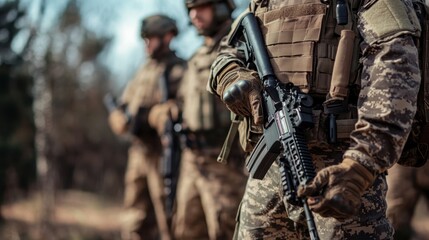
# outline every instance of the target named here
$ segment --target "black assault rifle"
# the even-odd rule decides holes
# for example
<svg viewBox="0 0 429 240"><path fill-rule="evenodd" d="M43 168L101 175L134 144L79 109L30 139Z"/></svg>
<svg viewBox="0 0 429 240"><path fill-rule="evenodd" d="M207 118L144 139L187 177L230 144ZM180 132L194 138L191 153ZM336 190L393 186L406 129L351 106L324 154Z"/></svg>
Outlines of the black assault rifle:
<svg viewBox="0 0 429 240"><path fill-rule="evenodd" d="M160 164L160 172L163 179L164 192L166 196L165 201L165 206L168 224L171 224L172 217L177 185L181 155L181 145L180 136L181 132L180 115L178 121L173 121L172 117L170 114L169 117L165 124L164 131L162 135L163 151L162 158ZM115 98L110 94L106 94L103 99L104 104L109 113L121 107L120 106ZM161 83L163 90L163 102L166 102L169 98L167 93L168 91L168 86L165 81L167 80L162 76ZM125 108L124 113L127 119L127 124L135 125L136 124L140 124L139 122L133 123L135 121ZM132 127L131 134L137 135L137 130L132 129L140 129L143 127ZM142 112L139 108L139 112ZM149 126L143 126L147 128Z"/></svg>
<svg viewBox="0 0 429 240"><path fill-rule="evenodd" d="M171 224L172 217L174 204L175 202L176 190L179 174L180 163L181 157L180 128L180 124L172 120L171 115L165 124L165 130L162 137L163 147L163 153L161 163L161 174L164 180L164 191L166 195L165 202L165 206L169 224Z"/></svg>
<svg viewBox="0 0 429 240"><path fill-rule="evenodd" d="M262 179L274 161L279 158L281 176L284 193L288 202L295 205L303 206L310 236L314 240L319 239L312 212L309 208L305 198L298 198L296 193L299 185L305 185L315 177L315 172L303 130L313 127L312 112L313 100L309 95L305 94L292 84L282 84L275 76L258 23L253 13L247 13L242 17L229 41L230 45L236 47L245 54L247 67L256 69L263 84L262 104L264 113L264 132L251 154L246 165L252 178Z"/></svg>
<svg viewBox="0 0 429 240"><path fill-rule="evenodd" d="M165 206L168 224L171 226L174 205L175 201L177 184L179 175L181 156L182 151L180 138L181 136L181 119L180 112L177 120L174 120L169 112L169 117L165 123L164 132L161 137L163 145L163 152L160 169L164 184L164 193L166 194L165 201ZM172 97L169 96L170 88L168 80L168 76L170 71L168 66L160 81L162 92L162 102L165 103Z"/></svg>

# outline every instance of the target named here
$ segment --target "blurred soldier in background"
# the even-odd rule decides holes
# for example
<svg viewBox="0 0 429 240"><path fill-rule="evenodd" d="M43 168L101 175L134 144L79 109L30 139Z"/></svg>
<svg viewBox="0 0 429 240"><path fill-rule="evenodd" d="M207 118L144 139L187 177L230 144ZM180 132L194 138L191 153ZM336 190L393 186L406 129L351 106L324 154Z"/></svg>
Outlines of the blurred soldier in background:
<svg viewBox="0 0 429 240"><path fill-rule="evenodd" d="M155 15L143 19L141 27L141 36L145 42L148 58L146 63L139 69L134 78L128 84L121 98L119 107L109 115L109 122L112 129L117 135L132 133L132 143L129 151L128 164L125 177L125 193L124 202L125 208L123 234L123 240L156 239L170 239L170 235L165 211L162 181L159 171L159 161L162 151L160 140L155 130L148 125L149 110L166 96L168 98L175 98L178 86L184 72L186 62L179 58L175 54L169 47L170 42L178 33L175 21L165 15Z"/></svg>
<svg viewBox="0 0 429 240"><path fill-rule="evenodd" d="M177 210L173 224L174 235L176 239L232 239L235 222L235 215L244 190L246 178L243 169L243 156L238 144L232 148L227 164L219 164L216 160L221 150L223 142L228 134L228 128L231 124L230 113L219 99L209 93L205 90L210 70L210 66L217 54L220 41L230 31L231 14L235 7L232 0L185 0L186 5L192 23L200 34L204 36L204 43L188 61L188 69L183 79L178 93L183 109L183 125L186 130L187 145L182 154L180 175L177 190ZM155 126L161 123L154 120L149 122Z"/></svg>
<svg viewBox="0 0 429 240"><path fill-rule="evenodd" d="M422 168L405 167L397 164L388 170L387 181L388 186L387 197L387 202L388 206L387 211L387 216L392 223L395 230L395 239L410 239L415 234L411 225L413 218L419 199L424 198L425 204L428 204L429 190L429 164L425 164Z"/></svg>

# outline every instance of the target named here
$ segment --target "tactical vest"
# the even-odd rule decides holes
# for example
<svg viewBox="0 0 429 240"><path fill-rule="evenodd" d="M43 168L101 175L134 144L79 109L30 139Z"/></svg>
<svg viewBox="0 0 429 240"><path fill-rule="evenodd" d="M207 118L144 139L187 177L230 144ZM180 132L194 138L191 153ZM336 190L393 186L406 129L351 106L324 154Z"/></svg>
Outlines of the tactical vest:
<svg viewBox="0 0 429 240"><path fill-rule="evenodd" d="M345 113L345 119L336 120L338 127L338 138L348 138L354 127L356 114L350 111L349 105L356 105L358 93L360 86L359 41L359 34L357 30L357 12L362 5L366 6L386 4L388 0L371 1L351 0L346 0L346 24L339 25L337 19L336 6L340 1L303 0L277 1L260 0L252 3L251 9L261 21L261 28L274 71L278 79L284 83L291 82L316 98L318 102L323 102L321 109L326 113L341 114ZM423 31L422 37L416 41L421 53L422 85L418 100L418 108L415 122L403 155L398 163L410 166L418 166L426 162L429 152L429 106L428 65L427 61L428 55L428 16L423 14L420 21ZM415 7L425 3L421 0L413 0Z"/></svg>
<svg viewBox="0 0 429 240"><path fill-rule="evenodd" d="M149 59L137 72L134 78L128 83L126 88L122 95L121 100L122 105L131 116L132 117L129 129L130 133L135 136L146 145L153 147L157 141L158 137L155 130L148 125L148 115L151 107L166 100L164 98L175 98L179 84L182 78L185 68L186 63L183 59L179 58L172 52L168 52L160 59Z"/></svg>
<svg viewBox="0 0 429 240"><path fill-rule="evenodd" d="M347 24L342 26L337 24L334 4L330 5L323 3L319 0L296 0L292 1L282 1L278 9L270 9L269 3L265 7L263 2L255 10L256 16L263 20L262 30L274 70L279 80L283 82L291 82L298 86L304 91L325 98L331 87L331 82L337 82L336 86L332 87L333 96L346 96L350 79L356 79L349 73L355 73L358 65L357 50L358 39L355 38L356 18L352 13L357 11L360 1L350 1L350 6ZM341 37L344 49L338 51ZM339 56L342 60L336 61L338 66L334 66L335 61Z"/></svg>
<svg viewBox="0 0 429 240"><path fill-rule="evenodd" d="M225 26L222 30L217 33L211 45L206 44L200 47L188 62L188 68L185 74L184 79L180 87L179 92L180 96L183 100L183 119L189 131L196 132L213 132L211 135L222 133L221 142L224 137L226 131L231 122L229 111L221 101L215 96L207 91L206 87L210 73L210 67L217 55L219 46L221 40L228 32L230 28L229 26Z"/></svg>
<svg viewBox="0 0 429 240"><path fill-rule="evenodd" d="M357 100L357 94L350 96L349 93L356 93L350 89L358 89L360 77L358 76L359 58L359 40L356 29L357 21L356 13L361 4L360 0L350 0L344 9L347 16L345 25L337 25L335 3L331 1L323 2L319 0L294 0L281 2L269 1L263 1L258 5L252 6L255 15L262 20L261 28L274 71L278 79L283 83L292 82L295 86L299 86L302 91L311 94L320 104L314 108L318 110L325 108L325 113L332 113L339 117L335 120L337 129L335 138L347 140L357 120L356 108L349 108L347 100L352 97Z"/></svg>
<svg viewBox="0 0 429 240"><path fill-rule="evenodd" d="M163 90L162 81L166 71L168 71L169 91L168 95L172 98L174 98L178 89L178 85L182 77L185 67L185 61L179 58L172 52L171 52L160 60L149 59L137 72L133 79L128 83L120 101L127 104L127 110L132 116L136 115L140 107L149 108L161 102L164 94Z"/></svg>

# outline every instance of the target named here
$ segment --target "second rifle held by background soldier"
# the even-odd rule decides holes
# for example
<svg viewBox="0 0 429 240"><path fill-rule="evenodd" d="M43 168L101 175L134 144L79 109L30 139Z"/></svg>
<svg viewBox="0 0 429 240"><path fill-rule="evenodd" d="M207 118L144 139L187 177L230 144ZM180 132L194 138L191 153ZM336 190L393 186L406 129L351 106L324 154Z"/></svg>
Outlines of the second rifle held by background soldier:
<svg viewBox="0 0 429 240"><path fill-rule="evenodd" d="M165 123L164 132L161 137L161 141L163 146L163 152L160 171L163 178L164 184L164 193L166 194L165 203L166 211L169 223L171 225L173 211L176 193L176 189L179 175L179 171L181 155L182 151L181 144L181 116L180 112L175 120L170 112L168 118ZM169 99L168 93L170 92L168 83L167 74L165 74L161 79L161 84L163 91L162 102L166 103ZM165 71L167 73L170 71Z"/></svg>
<svg viewBox="0 0 429 240"><path fill-rule="evenodd" d="M160 171L163 178L165 198L165 206L168 219L171 222L173 212L176 189L178 179L181 153L181 144L180 135L181 137L180 113L178 119L174 120L171 114L165 123L164 132L162 133L161 140L163 147L163 152L160 164ZM116 98L110 94L106 94L104 97L103 102L107 110L111 112L116 109L121 108L121 104L117 102ZM137 134L138 130L142 127L138 125L140 121L135 121L127 111L123 109L127 118L127 122L130 126L130 134ZM163 92L167 93L168 84L167 86L165 77L161 77L161 84L163 87ZM163 94L163 102L168 101L168 94Z"/></svg>

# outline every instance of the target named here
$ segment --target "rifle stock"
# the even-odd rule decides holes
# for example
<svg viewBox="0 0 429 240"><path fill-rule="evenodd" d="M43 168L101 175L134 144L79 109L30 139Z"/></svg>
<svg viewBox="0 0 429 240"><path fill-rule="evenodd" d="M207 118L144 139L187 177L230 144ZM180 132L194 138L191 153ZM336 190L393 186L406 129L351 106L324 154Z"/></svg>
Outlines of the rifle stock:
<svg viewBox="0 0 429 240"><path fill-rule="evenodd" d="M304 133L305 129L313 127L312 110L313 99L308 95L303 93L291 83L283 84L275 76L257 20L253 14L249 12L242 16L229 40L229 44L236 47L245 54L247 67L256 69L264 87L262 96L264 116L264 132L251 154L246 166L252 178L262 179L275 160L279 158L280 166L279 168L282 180L283 189L287 201L292 204L303 206L305 212L309 233L312 240L319 239L313 216L305 198L298 198L296 192L299 185L305 185L316 176Z"/></svg>

